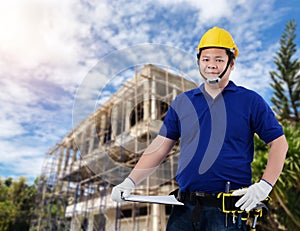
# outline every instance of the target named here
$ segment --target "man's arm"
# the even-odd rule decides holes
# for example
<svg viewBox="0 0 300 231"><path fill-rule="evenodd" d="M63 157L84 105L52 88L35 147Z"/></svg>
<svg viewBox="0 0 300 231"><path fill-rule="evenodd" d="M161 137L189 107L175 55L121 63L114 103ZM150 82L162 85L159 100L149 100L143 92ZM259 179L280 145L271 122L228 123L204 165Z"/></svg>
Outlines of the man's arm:
<svg viewBox="0 0 300 231"><path fill-rule="evenodd" d="M288 144L284 135L283 135L268 144L270 148L267 165L261 181L252 185L248 188L244 189L240 189L233 192L233 195L245 195L235 203L235 207L239 207L243 210L249 211L255 207L259 202L263 200L268 196L281 173L283 168L284 162L288 148Z"/></svg>
<svg viewBox="0 0 300 231"><path fill-rule="evenodd" d="M139 184L142 181L148 176L156 170L156 169L165 158L177 141L158 135L151 143L146 149L136 165L132 171L129 176L135 183L135 184Z"/></svg>
<svg viewBox="0 0 300 231"><path fill-rule="evenodd" d="M177 142L173 140L159 135L151 142L151 143L146 149L136 165L127 178L121 183L113 188L111 195L111 199L118 202L122 202L124 198L128 197L135 186L141 182L156 170L175 144Z"/></svg>
<svg viewBox="0 0 300 231"><path fill-rule="evenodd" d="M268 145L270 148L269 153L268 160L265 171L262 177L265 180L271 184L274 185L279 177L282 171L288 148L288 144L284 135L283 135L269 143Z"/></svg>

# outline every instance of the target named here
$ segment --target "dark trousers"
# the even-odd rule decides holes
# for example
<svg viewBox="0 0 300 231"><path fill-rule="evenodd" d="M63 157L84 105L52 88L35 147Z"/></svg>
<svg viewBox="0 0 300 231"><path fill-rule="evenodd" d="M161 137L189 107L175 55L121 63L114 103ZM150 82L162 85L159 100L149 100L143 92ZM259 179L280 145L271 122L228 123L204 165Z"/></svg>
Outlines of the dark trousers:
<svg viewBox="0 0 300 231"><path fill-rule="evenodd" d="M193 210L196 206L186 201L184 206L174 206L170 215L167 226L166 230L169 231L236 231L234 230L240 231L244 231L248 230L245 221L237 220L234 225L233 220L232 214L227 216L227 222L228 226L226 228L225 223L226 215L217 208L215 207L210 207L204 206L201 208L201 212L199 216L199 219L195 220L191 219Z"/></svg>

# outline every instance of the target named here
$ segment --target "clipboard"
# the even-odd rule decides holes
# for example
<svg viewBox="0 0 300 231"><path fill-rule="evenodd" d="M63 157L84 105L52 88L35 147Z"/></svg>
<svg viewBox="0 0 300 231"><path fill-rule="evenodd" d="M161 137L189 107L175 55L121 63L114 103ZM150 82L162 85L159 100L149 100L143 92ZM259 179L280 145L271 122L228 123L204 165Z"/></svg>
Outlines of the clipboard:
<svg viewBox="0 0 300 231"><path fill-rule="evenodd" d="M151 196L133 195L132 194L125 198L122 198L126 201L136 202L151 203L163 204L176 205L184 205L184 204L176 199L174 195L160 196Z"/></svg>

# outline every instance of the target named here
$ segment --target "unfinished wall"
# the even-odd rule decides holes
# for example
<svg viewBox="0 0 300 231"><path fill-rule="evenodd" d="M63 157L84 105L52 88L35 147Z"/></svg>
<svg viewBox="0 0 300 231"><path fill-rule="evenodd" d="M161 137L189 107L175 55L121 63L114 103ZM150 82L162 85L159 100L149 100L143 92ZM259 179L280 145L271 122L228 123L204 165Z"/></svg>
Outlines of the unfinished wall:
<svg viewBox="0 0 300 231"><path fill-rule="evenodd" d="M37 218L33 223L31 230L42 230L46 227L57 227L61 230L142 230L164 230L170 209L168 206L153 204L126 203L119 205L110 200L111 188L122 181L129 173L145 149L157 134L170 104L179 93L196 87L195 83L152 65L147 65L137 71L133 79L125 83L107 102L102 105L91 115L83 121L54 147L49 151L42 174L43 180L40 185L40 197L37 208L38 214ZM166 195L176 187L176 183L173 181L176 171L177 158L179 153L179 148L177 144L170 153L166 160L154 174L143 182L136 190L135 194L152 195ZM53 209L60 200L61 206ZM52 209L49 213L49 205Z"/></svg>

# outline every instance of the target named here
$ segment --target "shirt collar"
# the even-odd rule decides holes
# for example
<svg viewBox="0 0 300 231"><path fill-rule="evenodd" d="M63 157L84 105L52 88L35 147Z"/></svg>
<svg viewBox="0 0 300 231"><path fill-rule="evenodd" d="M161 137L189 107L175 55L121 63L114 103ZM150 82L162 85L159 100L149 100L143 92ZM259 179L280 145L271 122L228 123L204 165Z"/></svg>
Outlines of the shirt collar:
<svg viewBox="0 0 300 231"><path fill-rule="evenodd" d="M235 82L230 81L229 82L226 87L225 87L223 91L237 91L238 87L233 83ZM204 91L205 93L204 84L203 82L199 87L194 89L194 95L203 94Z"/></svg>

